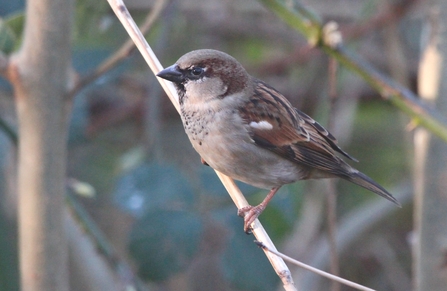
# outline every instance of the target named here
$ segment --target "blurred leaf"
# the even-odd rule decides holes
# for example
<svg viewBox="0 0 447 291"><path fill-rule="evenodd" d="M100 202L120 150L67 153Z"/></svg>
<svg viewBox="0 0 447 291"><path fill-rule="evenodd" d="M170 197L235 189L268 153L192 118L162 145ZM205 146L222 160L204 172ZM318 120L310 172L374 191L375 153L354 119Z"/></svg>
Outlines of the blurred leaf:
<svg viewBox="0 0 447 291"><path fill-rule="evenodd" d="M5 20L10 29L12 30L16 37L20 39L23 33L24 27L25 16L22 10L19 12L11 15L6 18Z"/></svg>
<svg viewBox="0 0 447 291"><path fill-rule="evenodd" d="M200 241L202 230L202 220L195 214L184 211L165 211L156 209L147 213L135 223L130 236L130 252L138 265L138 273L142 278L154 281L161 281L165 280L170 276L188 267L193 256L197 250Z"/></svg>
<svg viewBox="0 0 447 291"><path fill-rule="evenodd" d="M0 18L0 51L4 52L4 53L8 54L14 51L20 45L23 31L24 23L25 18L23 12L18 12L6 18Z"/></svg>
<svg viewBox="0 0 447 291"><path fill-rule="evenodd" d="M128 171L140 165L146 156L146 152L145 148L141 145L129 149L126 153L124 153L120 159L120 167L122 171Z"/></svg>
<svg viewBox="0 0 447 291"><path fill-rule="evenodd" d="M118 180L114 196L117 203L126 210L137 216L142 215L147 212L157 208L172 209L178 209L183 208L187 205L191 205L193 201L193 192L188 180L184 178L180 170L172 166L166 165L162 165L155 163L150 163L139 166L130 171Z"/></svg>
<svg viewBox="0 0 447 291"><path fill-rule="evenodd" d="M69 178L71 179L68 179L67 183L71 190L76 194L80 196L90 198L94 198L96 195L96 191L95 189L91 184L84 182L78 180L73 178Z"/></svg>
<svg viewBox="0 0 447 291"><path fill-rule="evenodd" d="M4 53L8 54L12 52L15 46L16 40L16 36L13 31L6 22L5 20L0 18L0 51L4 52Z"/></svg>

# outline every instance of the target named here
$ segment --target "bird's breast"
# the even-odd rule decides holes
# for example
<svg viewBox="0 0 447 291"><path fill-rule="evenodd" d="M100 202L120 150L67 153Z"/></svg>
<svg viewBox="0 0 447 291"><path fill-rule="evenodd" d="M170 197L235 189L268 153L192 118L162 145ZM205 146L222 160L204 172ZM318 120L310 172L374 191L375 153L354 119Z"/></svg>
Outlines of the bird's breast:
<svg viewBox="0 0 447 291"><path fill-rule="evenodd" d="M198 144L203 142L207 135L209 135L210 129L213 125L213 120L214 112L210 110L208 111L201 110L195 109L192 110L182 109L181 113L183 125L186 133L193 144Z"/></svg>
<svg viewBox="0 0 447 291"><path fill-rule="evenodd" d="M260 188L270 188L281 185L291 183L304 178L307 174L307 169L287 160L268 150L258 147L251 138L248 131L249 125L245 124L240 116L235 111L229 110L222 110L218 111L210 110L201 110L197 108L189 109L184 107L182 110L182 119L185 130L194 148L207 163L213 168L233 178Z"/></svg>

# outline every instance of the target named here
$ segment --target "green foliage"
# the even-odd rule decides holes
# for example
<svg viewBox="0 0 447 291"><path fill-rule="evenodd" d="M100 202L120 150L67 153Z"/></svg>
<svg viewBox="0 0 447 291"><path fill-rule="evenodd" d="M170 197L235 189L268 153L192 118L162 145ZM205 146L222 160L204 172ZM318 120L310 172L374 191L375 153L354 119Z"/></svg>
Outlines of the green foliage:
<svg viewBox="0 0 447 291"><path fill-rule="evenodd" d="M131 233L129 246L131 254L138 263L138 273L142 278L157 281L161 281L165 280L170 276L187 267L198 248L202 230L202 223L200 217L193 213L181 210L165 210L155 209L146 213L134 226Z"/></svg>
<svg viewBox="0 0 447 291"><path fill-rule="evenodd" d="M9 54L19 47L24 23L24 17L23 13L16 13L4 19L0 18L0 51L5 52L3 53Z"/></svg>
<svg viewBox="0 0 447 291"><path fill-rule="evenodd" d="M15 225L11 224L11 222L4 215L0 213L0 290L19 290L18 285L19 285L18 272L18 264L17 239Z"/></svg>
<svg viewBox="0 0 447 291"><path fill-rule="evenodd" d="M299 209L300 202L305 194L303 189L297 190L305 183L303 182L292 185L287 185L282 187L275 196L274 198L262 214L260 218L264 227L268 232L270 236L278 240L287 236L296 222L299 216ZM259 194L263 197L268 194L266 190L262 190Z"/></svg>
<svg viewBox="0 0 447 291"><path fill-rule="evenodd" d="M261 249L256 247L253 241L255 236L251 235L244 235L242 228L242 219L233 215L227 220L227 224L231 225L231 228L234 229L234 233L224 254L222 257L225 270L227 277L238 290L253 290L262 291L275 290L279 280L266 257Z"/></svg>
<svg viewBox="0 0 447 291"><path fill-rule="evenodd" d="M389 190L391 186L403 180L410 175L408 157L409 150L405 141L405 135L402 131L402 115L396 114L396 110L391 104L378 101L361 102L358 108L357 115L355 119L352 145L346 150L355 157L359 158L359 163L351 164ZM344 181L339 182L339 200L339 208L343 212L356 207L367 199L381 199L373 194L369 191L351 183Z"/></svg>
<svg viewBox="0 0 447 291"><path fill-rule="evenodd" d="M114 196L117 203L138 218L132 229L129 245L130 251L138 266L139 273L145 280L163 281L186 269L198 248L205 219L209 219L209 214L233 233L227 245L221 259L227 278L232 284L244 290L272 290L278 282L278 278L260 249L253 244L254 236L248 236L243 233L243 219L236 216L236 210L224 188L211 168L203 166L199 170L200 186L206 197L194 195L190 180L185 179L183 174L177 167L150 162L132 169L120 178L117 184ZM260 218L272 230L271 235L275 240L285 236L297 218L298 205L302 198L302 189L298 190L301 186L292 185L281 190ZM241 190L252 200L254 205L265 197L267 190L262 190L240 183ZM201 199L207 200L205 213L195 211L198 205L203 205Z"/></svg>
<svg viewBox="0 0 447 291"><path fill-rule="evenodd" d="M402 130L403 124L402 116L398 113L394 107L389 104L380 101L376 102L368 102L360 104L357 117L355 122L356 126L353 136L356 140L352 143L357 147L352 149L353 156L362 156L362 160L356 166L382 184L393 184L398 181L409 175L408 165L406 155L408 154L405 141L405 135ZM389 171L384 171L383 166L393 169L391 176ZM359 151L359 154L354 153Z"/></svg>
<svg viewBox="0 0 447 291"><path fill-rule="evenodd" d="M193 198L193 191L188 181L179 170L180 169L167 165L161 165L157 163L147 163L135 168L119 178L116 186L115 195L115 200L119 205L137 216L144 215L148 212L158 209L184 209L192 206Z"/></svg>
<svg viewBox="0 0 447 291"><path fill-rule="evenodd" d="M75 38L77 42L82 41L91 40L90 44L95 44L101 43L104 39L100 38L101 41L94 41L94 39L100 37L106 31L108 27L107 22L107 17L106 13L109 8L109 6L106 1L82 0L76 1L75 22ZM114 20L108 19L112 22Z"/></svg>

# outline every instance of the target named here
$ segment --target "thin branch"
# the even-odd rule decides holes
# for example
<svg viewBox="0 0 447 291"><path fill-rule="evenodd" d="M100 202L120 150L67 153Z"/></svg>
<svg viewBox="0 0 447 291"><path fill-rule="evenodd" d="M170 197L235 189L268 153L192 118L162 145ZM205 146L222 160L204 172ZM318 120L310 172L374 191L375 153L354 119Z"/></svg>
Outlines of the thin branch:
<svg viewBox="0 0 447 291"><path fill-rule="evenodd" d="M314 15L303 6L300 6L300 12L293 9L278 0L258 0L290 26L303 34L311 44L317 45L330 56L334 58L349 69L355 72L380 93L385 100L388 100L402 111L414 119L420 125L447 142L447 121L445 117L438 112L421 101L419 97L408 89L395 82L374 68L368 63L357 55L343 47L341 42L327 42L332 38L326 38L323 25L316 16L308 17L308 15Z"/></svg>
<svg viewBox="0 0 447 291"><path fill-rule="evenodd" d="M73 213L70 217L70 228L77 227L75 220L79 222L94 244L99 253L103 255L108 264L119 277L121 285L125 287L124 290L130 290L143 291L147 290L143 283L133 272L131 267L123 260L119 256L112 245L100 229L96 223L86 211L82 205L78 202L72 194L68 193L67 196L67 203ZM71 239L75 239L72 236ZM89 248L91 247L87 246L85 247Z"/></svg>
<svg viewBox="0 0 447 291"><path fill-rule="evenodd" d="M122 0L108 0L109 4L128 33L145 60L155 75L163 69L161 64L136 24L132 18L129 12L124 4ZM178 112L180 112L179 102L176 90L172 83L158 77L157 79Z"/></svg>
<svg viewBox="0 0 447 291"><path fill-rule="evenodd" d="M88 74L80 79L74 87L72 91L70 92L70 96L73 96L83 88L94 81L107 72L115 67L119 63L128 57L136 47L132 39L128 39L115 53L110 56L99 65L94 72ZM152 27L155 22L158 18L163 10L166 6L168 0L158 0L154 3L153 7L141 25L140 28L142 34L146 34Z"/></svg>
<svg viewBox="0 0 447 291"><path fill-rule="evenodd" d="M124 4L121 0L108 0L110 5L135 43L154 74L156 74L163 68L149 45L146 41L136 25ZM270 262L283 283L285 290L289 291L296 290L290 271L282 259L266 251L265 253ZM238 208L241 208L248 205L248 203L232 179L216 171L218 176ZM163 88L178 112L180 108L177 93L172 83L160 78L157 78ZM258 240L261 241L271 249L275 249L275 247L260 223L257 219L253 224L253 233Z"/></svg>
<svg viewBox="0 0 447 291"><path fill-rule="evenodd" d="M407 0L397 3L391 3L386 7L389 9L384 9L366 20L356 21L350 24L340 24L340 29L344 39L350 41L361 37L367 34L386 27L396 24L419 0ZM272 74L279 74L288 68L294 67L300 64L308 61L312 57L318 57L322 52L307 46L297 46L291 54L277 58L269 59L266 63L262 64L258 71L263 72L269 72ZM316 16L314 19L318 19Z"/></svg>
<svg viewBox="0 0 447 291"><path fill-rule="evenodd" d="M360 290L367 291L374 291L374 289L369 288L359 284L353 282L342 278L323 271L303 263L283 254L275 250L270 249L261 242L255 241L255 243L265 251L271 252L271 253L276 255L287 261L300 267L332 280Z"/></svg>

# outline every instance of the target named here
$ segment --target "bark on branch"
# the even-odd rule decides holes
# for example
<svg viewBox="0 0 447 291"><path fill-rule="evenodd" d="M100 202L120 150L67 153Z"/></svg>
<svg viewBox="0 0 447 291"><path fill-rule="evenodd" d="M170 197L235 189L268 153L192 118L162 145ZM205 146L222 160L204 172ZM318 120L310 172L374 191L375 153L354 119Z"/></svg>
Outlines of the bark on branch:
<svg viewBox="0 0 447 291"><path fill-rule="evenodd" d="M67 269L68 251L65 230L64 204L68 108L67 97L71 59L72 1L60 0L28 0L26 10L26 19L23 44L19 52L12 56L9 63L7 75L14 87L19 128L18 169L19 217L19 237L21 284L21 290L45 291L52 290L64 291L68 289L68 273Z"/></svg>

